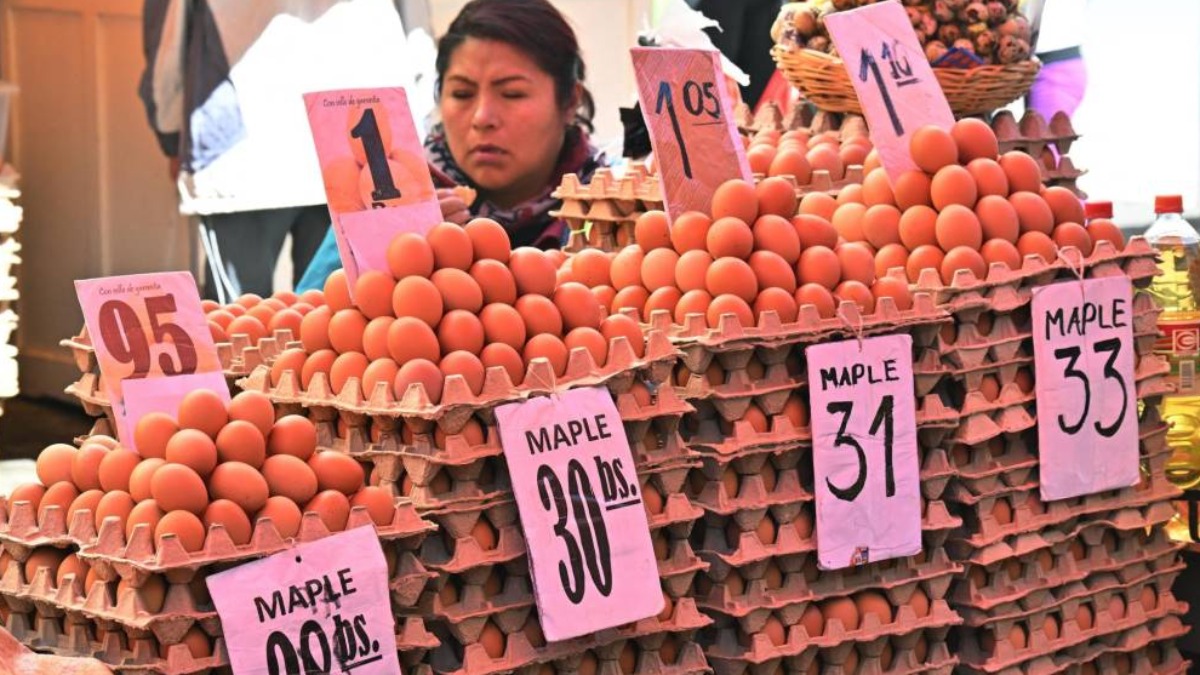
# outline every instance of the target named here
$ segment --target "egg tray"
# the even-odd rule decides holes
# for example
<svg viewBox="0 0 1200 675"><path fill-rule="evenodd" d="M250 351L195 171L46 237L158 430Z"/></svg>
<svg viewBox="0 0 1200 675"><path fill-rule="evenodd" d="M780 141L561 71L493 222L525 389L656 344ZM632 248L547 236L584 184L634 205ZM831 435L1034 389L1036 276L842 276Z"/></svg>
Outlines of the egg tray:
<svg viewBox="0 0 1200 675"><path fill-rule="evenodd" d="M768 510L799 508L801 503L813 501L814 495L805 488L800 472L793 461L791 467L779 469L772 488L768 489L761 474L748 473L738 476L739 484L736 495L729 494L721 478L712 480L705 476L706 481L700 493L691 493L691 499L705 512L742 519L756 524ZM791 456L798 460L800 455L793 453L786 453L777 457ZM767 455L758 455L766 461Z"/></svg>
<svg viewBox="0 0 1200 675"><path fill-rule="evenodd" d="M200 659L193 658L187 645L175 644L168 647L166 659L162 657L153 637L133 638L131 647L125 644L124 635L113 632L107 633L103 641L95 640L89 630L89 622L75 617L46 617L13 612L5 627L19 642L35 651L69 657L89 657L97 659L118 673L133 675L183 675L208 671L229 664L223 638L215 637L212 656Z"/></svg>
<svg viewBox="0 0 1200 675"><path fill-rule="evenodd" d="M949 368L956 372L977 370L987 364L1003 364L1008 363L1020 357L1031 357L1032 352L1022 353L1022 348L1032 337L1028 329L1018 329L1011 313L997 313L989 333L985 335L980 334L976 322L964 322L956 323L956 339L952 342L948 342L939 334L937 349Z"/></svg>
<svg viewBox="0 0 1200 675"><path fill-rule="evenodd" d="M69 528L66 522L66 510L56 505L49 506L43 510L41 522L37 518L37 512L30 502L22 501L9 503L6 497L0 497L0 543L7 552L19 561L25 560L33 549L41 547L63 548L76 545L81 541L89 541L95 537L94 519L78 516L73 519Z"/></svg>
<svg viewBox="0 0 1200 675"><path fill-rule="evenodd" d="M986 499L992 499L1000 497L1006 497L1013 499L1038 492L1039 484L1036 479L1031 479L1021 483L1005 483L996 481L990 490L978 490L978 485L974 486L975 490L969 488L961 482L957 482L950 486L946 494L947 501L957 504L972 506Z"/></svg>
<svg viewBox="0 0 1200 675"><path fill-rule="evenodd" d="M694 372L687 370L688 378L685 386L673 386L673 392L685 401L707 401L728 421L741 419L750 405L755 404L769 414L778 414L783 408L791 392L804 386L806 379L803 374L791 375L787 363L779 362L765 366L762 377L753 377L748 373L745 362L753 355L746 352L729 352L713 356L725 369L726 381L718 386L709 383L705 372ZM737 360L730 364L723 357L733 357ZM707 370L711 363L704 366Z"/></svg>
<svg viewBox="0 0 1200 675"><path fill-rule="evenodd" d="M453 506L426 513L427 517L436 522L443 536L429 537L422 543L419 556L426 567L443 574L462 574L469 571L511 562L526 556L526 546L522 530L520 526L515 502L509 497L470 506ZM496 545L486 549L472 534L473 529L484 519L495 532Z"/></svg>
<svg viewBox="0 0 1200 675"><path fill-rule="evenodd" d="M946 641L947 628L915 632L870 643L859 644L850 649L843 646L827 649L811 648L796 656L783 657L755 663L737 658L719 657L710 654L709 658L717 675L772 675L776 673L813 673L817 667L822 675L852 675L845 666L853 653L859 658L856 672L886 675L950 675L959 661L951 652ZM893 649L891 667L884 669L883 664L883 653L889 646ZM924 659L917 657L918 645L925 640Z"/></svg>
<svg viewBox="0 0 1200 675"><path fill-rule="evenodd" d="M734 314L723 314L716 328L709 328L703 316L689 313L682 325L674 324L668 311L657 309L643 326L644 330L665 333L683 353L683 361L692 372L700 370L697 365L709 357L705 352L714 353L760 349L760 358L772 350L786 351L794 345L821 342L836 338L866 337L908 330L916 331L913 342L925 345L931 337L931 328L951 320L949 314L935 307L931 296L925 292L913 295L913 309L900 311L890 298L881 298L874 313L864 316L854 302L841 302L835 318L822 319L813 305L800 306L797 321L784 324L774 311L763 312L755 326L743 326Z"/></svg>
<svg viewBox="0 0 1200 675"><path fill-rule="evenodd" d="M1088 657L1093 659L1087 663L1095 664L1093 672L1122 672L1116 661L1118 655L1125 655L1132 661L1129 675L1184 675L1189 672L1191 662L1184 659L1173 638L1134 647L1142 641L1141 635L1128 640L1123 640L1121 645L1111 651L1103 651L1098 655L1091 654L1095 650L1089 649ZM1070 675L1082 675L1083 671L1076 667L1066 671Z"/></svg>
<svg viewBox="0 0 1200 675"><path fill-rule="evenodd" d="M966 463L954 462L956 476L952 480L950 501L964 501L968 496L976 498L994 494L1005 488L1027 487L1038 465L1037 456L1032 453L1020 435L1012 435L999 457L993 456L987 444L977 446L955 445L950 455L957 458L960 449L970 458Z"/></svg>
<svg viewBox="0 0 1200 675"><path fill-rule="evenodd" d="M94 543L82 544L78 556L92 566L102 578L112 578L113 571L139 588L146 576L153 573L169 573L173 581L182 582L189 580L200 569L218 564L264 557L287 549L296 543L306 543L331 535L318 514L310 512L302 515L299 532L294 539L284 539L267 517L254 524L250 544L236 546L223 526L217 523L209 527L201 552L188 553L175 535L165 534L155 547L153 534L145 523L135 526L129 538L125 537L122 524L114 517L105 520ZM415 547L437 526L420 518L410 503L401 502L396 507L392 523L385 527L377 527L364 507L352 508L344 531L363 526L371 526L380 540L398 540Z"/></svg>
<svg viewBox="0 0 1200 675"><path fill-rule="evenodd" d="M59 588L48 568L40 568L28 583L19 565L12 565L0 581L0 595L14 612L49 617L80 616L107 628L118 627L138 637L152 634L161 644L179 643L192 625L199 625L206 634L214 636L221 635L220 621L214 609L202 610L188 584L169 584L163 606L158 612L149 612L136 593L127 592L114 602L106 581L96 581L86 593L79 592L74 575L67 575Z"/></svg>
<svg viewBox="0 0 1200 675"><path fill-rule="evenodd" d="M519 630L536 610L534 593L531 581L527 576L509 575L505 580L502 592L492 597L485 597L483 586L478 584L464 584L462 594L454 604L443 605L440 593L426 593L417 607L423 616L431 617L441 622L460 644L471 644L479 641L482 631L490 620L502 629ZM449 583L447 577L440 580Z"/></svg>
<svg viewBox="0 0 1200 675"><path fill-rule="evenodd" d="M1021 542L1022 538L1029 539L1036 537L1040 541L1052 544L1077 536L1092 528L1110 528L1125 531L1165 524L1174 517L1174 507L1166 501L1151 501L1147 504L1138 506L1129 505L1112 510L1089 514L1089 518L1082 519L1073 517L1064 522L1050 523L1017 532L1002 535L983 545L960 539L950 539L947 543L951 556L959 560L980 564L988 564L993 561L1015 556L1014 546L1030 546Z"/></svg>
<svg viewBox="0 0 1200 675"><path fill-rule="evenodd" d="M333 393L326 375L318 372L310 382L307 391L302 390L294 371L285 372L276 387L270 386L269 368L260 367L239 383L245 390L261 391L281 404L298 404L312 408L326 408L372 416L388 416L436 421L447 433L455 433L477 412L528 399L532 396L581 387L606 386L617 395L627 391L639 373L645 372L648 381L661 382L669 376L678 352L665 336L653 332L647 336L644 358L637 358L625 336L619 336L610 341L607 361L602 368L596 365L589 351L582 347L571 350L566 371L562 377L556 377L548 360L536 359L529 364L522 386L514 386L505 369L499 366L487 369L481 395L474 395L461 375L446 377L440 403L433 404L421 384L413 384L399 401L395 400L387 383L380 383L369 399L364 400L358 378L349 378L339 394Z"/></svg>
<svg viewBox="0 0 1200 675"><path fill-rule="evenodd" d="M440 646L441 642L427 627L425 618L418 616L394 616L399 631L395 637L396 649L405 672L412 672L416 668L422 668L430 675L427 665L421 665L427 656L429 651Z"/></svg>
<svg viewBox="0 0 1200 675"><path fill-rule="evenodd" d="M622 177L616 178L611 168L598 168L593 174L590 182L585 184L581 182L578 175L574 173L564 174L558 187L552 194L553 198L563 200L565 206L568 200L583 202L591 202L601 200L610 200L627 212L632 212L637 202L650 203L650 208L662 209L663 196L660 179L636 164L631 164Z"/></svg>
<svg viewBox="0 0 1200 675"><path fill-rule="evenodd" d="M958 427L939 434L926 434L922 441L934 445L941 445L948 442L970 445L978 445L1004 434L1017 434L1036 427L1036 419L1031 401L1021 404L1024 395L1017 387L1016 394L1001 394L1000 400L1014 400L1017 404L1013 407L1007 407L1003 404L989 406L985 398L981 404L977 403L974 412L962 416ZM1006 395L1013 395L1016 399L1005 399Z"/></svg>
<svg viewBox="0 0 1200 675"><path fill-rule="evenodd" d="M480 644L468 645L458 651L461 656L449 647L444 647L431 654L432 668L440 675L489 675L512 672L522 675L545 675L548 671L558 675L586 675L581 668L581 659L590 652L599 663L597 668L587 670L587 674L612 675L692 675L711 672L701 647L691 640L691 635L684 635L684 644L679 645L674 664L664 664L661 655L667 636L662 634L631 638L620 635L604 643L589 647L586 638L546 644L540 647L533 647L523 632L517 631L506 636L503 654L498 658L492 658ZM616 662L630 641L639 647L639 652L634 672L627 674Z"/></svg>
<svg viewBox="0 0 1200 675"><path fill-rule="evenodd" d="M1094 640L1113 648L1124 642L1134 649L1152 640L1176 638L1182 626L1179 617L1186 614L1188 605L1175 599L1168 589L1159 591L1154 609L1145 610L1140 597L1125 596L1116 591L1106 591L1084 600L1072 601L1059 608L1050 609L1020 620L1001 620L981 628L962 629L974 636L991 629L998 636L993 654L985 654L976 641L967 637L961 639L957 650L966 672L996 673L1038 657L1072 649ZM1094 624L1089 630L1082 630L1074 618L1080 603L1087 603L1093 608ZM1022 624L1028 636L1028 646L1023 649L1014 649L1006 637L1016 623ZM1046 617L1053 615L1059 618L1060 634L1057 639L1047 639L1042 626ZM1122 595L1126 609L1125 615L1118 619L1110 613L1109 601L1115 595ZM1130 644L1135 637L1127 633L1143 633L1137 641Z"/></svg>
<svg viewBox="0 0 1200 675"><path fill-rule="evenodd" d="M658 476L664 490L672 492L680 489L688 469L699 465L704 455L691 450L685 442L679 432L676 430L661 434L647 435L640 444L631 444L631 451L638 473ZM654 439L654 448L648 447ZM667 488L668 483L675 487Z"/></svg>
<svg viewBox="0 0 1200 675"><path fill-rule="evenodd" d="M893 606L906 605L918 589L932 600L945 598L954 576L962 571L962 567L950 561L944 554L923 565L917 564L910 558L899 558L884 573L873 573L867 565L861 570L850 569L821 574L811 563L803 572L789 572L780 588L768 589L762 579L748 581L745 592L735 597L725 582L715 583L707 594L698 598L697 602L701 609L736 621L740 630L747 635L761 632L772 613L778 611L792 619L799 618L812 603L836 597L843 597L867 590L882 590ZM814 572L816 578L809 581L808 576Z"/></svg>
<svg viewBox="0 0 1200 675"><path fill-rule="evenodd" d="M1027 591L1020 587L1014 592L1025 594L1007 601L1000 602L985 609L957 603L954 608L963 616L965 626L980 626L1005 620L1016 620L1059 607L1068 603L1110 592L1124 592L1136 587L1140 589L1152 583L1160 588L1169 589L1186 566L1177 554L1171 553L1164 556L1160 569L1153 569L1149 564L1141 563L1124 568L1122 576L1112 573L1097 573L1076 581L1065 581L1052 588L1044 588ZM1023 581L1029 584L1036 584L1038 575L1033 569L1027 569Z"/></svg>
<svg viewBox="0 0 1200 675"><path fill-rule="evenodd" d="M991 125L1000 145L1000 152L1019 151L1038 158L1044 150L1053 145L1059 154L1067 154L1074 142L1080 137L1074 128L1070 117L1063 111L1056 112L1048 123L1039 112L1031 109L1025 111L1019 122L1010 110L1001 110L996 112L992 119Z"/></svg>
<svg viewBox="0 0 1200 675"><path fill-rule="evenodd" d="M388 584L394 608L404 609L415 605L424 591L439 575L428 570L414 552L409 550L402 550L397 552L397 558L394 570L390 572Z"/></svg>
<svg viewBox="0 0 1200 675"><path fill-rule="evenodd" d="M615 657L619 655L628 640L634 640L641 644L661 646L668 633L676 634L689 642L696 631L710 624L710 620L699 613L690 599L682 599L673 606L671 616L665 621L652 617L568 640L546 643L534 648L523 629L527 620L537 621L537 616L532 610L518 623L506 620L494 624L505 636L501 658L492 658L477 640L452 644L447 640L431 654L431 664L436 672L478 675L513 671L528 665L570 659L590 650L600 650ZM462 653L461 659L455 658L456 651Z"/></svg>

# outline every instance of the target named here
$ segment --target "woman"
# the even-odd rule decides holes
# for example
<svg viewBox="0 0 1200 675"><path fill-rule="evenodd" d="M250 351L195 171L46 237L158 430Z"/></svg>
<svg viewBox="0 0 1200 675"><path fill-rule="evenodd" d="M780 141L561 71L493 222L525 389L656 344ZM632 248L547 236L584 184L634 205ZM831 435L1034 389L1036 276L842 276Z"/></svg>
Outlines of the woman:
<svg viewBox="0 0 1200 675"><path fill-rule="evenodd" d="M566 20L547 0L473 0L464 7L439 42L437 61L439 110L442 121L432 129L424 147L439 189L443 218L459 224L475 216L491 217L507 229L514 246L560 247L569 233L565 223L549 214L560 205L551 195L565 173L574 173L587 182L602 160L588 140L595 105L584 84L585 70L576 36ZM321 287L328 274L340 265L331 235L296 290ZM478 192L473 204L464 204L449 188L448 182L469 186Z"/></svg>

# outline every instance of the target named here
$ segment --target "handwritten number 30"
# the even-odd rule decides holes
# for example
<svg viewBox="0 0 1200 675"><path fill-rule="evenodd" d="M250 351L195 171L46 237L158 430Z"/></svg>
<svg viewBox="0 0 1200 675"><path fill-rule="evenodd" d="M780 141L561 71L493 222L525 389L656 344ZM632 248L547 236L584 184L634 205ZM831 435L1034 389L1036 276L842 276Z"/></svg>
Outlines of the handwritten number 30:
<svg viewBox="0 0 1200 675"><path fill-rule="evenodd" d="M537 481L540 500L544 508L555 512L557 518L552 530L562 541L567 550L567 560L559 563L559 575L565 594L572 604L581 604L585 594L584 564L597 590L606 598L612 591L611 553L604 518L585 470L578 460L571 460L568 465L568 485L571 496L570 511L559 479L550 466L542 465L538 470ZM569 515L573 515L579 535L578 541L567 527Z"/></svg>
<svg viewBox="0 0 1200 675"><path fill-rule="evenodd" d="M1104 379L1115 379L1121 391L1121 408L1116 420L1110 425L1104 426L1097 420L1092 425L1098 434L1106 438L1112 438L1120 428L1128 411L1128 392L1127 383L1114 366L1120 352L1121 343L1118 338L1111 338L1093 343L1093 352L1097 354L1108 352L1108 358L1103 369ZM1057 360L1067 362L1064 368L1065 377L1079 380L1083 389L1083 408L1077 422L1068 425L1064 415L1059 415L1057 421L1059 428L1068 435L1074 435L1080 432L1088 417L1091 403L1091 387L1087 374L1075 367L1082 353L1080 346L1073 346L1056 349L1054 355Z"/></svg>

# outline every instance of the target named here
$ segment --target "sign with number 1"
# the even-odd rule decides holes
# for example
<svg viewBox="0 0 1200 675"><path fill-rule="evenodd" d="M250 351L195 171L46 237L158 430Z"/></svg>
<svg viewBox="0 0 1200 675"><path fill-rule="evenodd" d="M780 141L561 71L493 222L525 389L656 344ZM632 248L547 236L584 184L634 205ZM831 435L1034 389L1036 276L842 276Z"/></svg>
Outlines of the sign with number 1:
<svg viewBox="0 0 1200 675"><path fill-rule="evenodd" d="M1125 276L1056 283L1035 289L1032 303L1040 464L1040 489L1042 500L1056 500L1136 485L1139 480L1139 450L1132 314L1132 285Z"/></svg>
<svg viewBox="0 0 1200 675"><path fill-rule="evenodd" d="M657 161L668 214L672 219L686 211L710 212L713 192L726 180L737 178L750 180L752 175L725 91L725 77L721 68L719 52L710 50L662 48L635 48L631 50L637 77L640 103L650 134Z"/></svg>
<svg viewBox="0 0 1200 675"><path fill-rule="evenodd" d="M663 609L663 598L645 510L631 452L620 417L606 388L585 388L497 408L496 416L530 557L534 587L543 633L551 642L568 639L656 615Z"/></svg>
<svg viewBox="0 0 1200 675"><path fill-rule="evenodd" d="M432 181L404 90L400 87L316 92L304 96L324 182L335 235L351 289L359 274L371 269L387 270L386 251L392 237L401 232L425 232L441 221L441 214Z"/></svg>
<svg viewBox="0 0 1200 675"><path fill-rule="evenodd" d="M904 171L917 168L909 151L909 139L916 130L925 125L934 125L948 129L954 124L953 114L912 27L904 7L898 2L882 2L852 10L830 14L825 17L825 24L844 62L870 128L870 136L884 167L893 181Z"/></svg>
<svg viewBox="0 0 1200 675"><path fill-rule="evenodd" d="M229 401L229 392L201 304L194 277L188 272L172 272L79 280L75 282L77 295L105 385L105 390L117 419L117 434L126 446L135 448L132 430L136 421L149 412L164 412L175 417L180 400L193 389L212 389Z"/></svg>
<svg viewBox="0 0 1200 675"><path fill-rule="evenodd" d="M921 503L912 364L912 338L908 335L893 335L862 340L848 340L811 346L806 349L812 416L818 557L821 569L836 569L915 554L921 550Z"/></svg>

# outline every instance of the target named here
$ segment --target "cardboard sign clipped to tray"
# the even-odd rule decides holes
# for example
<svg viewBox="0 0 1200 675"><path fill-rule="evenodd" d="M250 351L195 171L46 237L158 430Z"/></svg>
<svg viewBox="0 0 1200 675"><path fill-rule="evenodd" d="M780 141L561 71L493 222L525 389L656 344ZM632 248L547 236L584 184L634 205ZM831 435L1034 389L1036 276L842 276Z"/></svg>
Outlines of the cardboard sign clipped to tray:
<svg viewBox="0 0 1200 675"><path fill-rule="evenodd" d="M667 214L673 219L685 211L699 211L710 215L713 192L725 181L736 178L751 180L752 174L725 90L726 82L721 66L719 52L711 50L663 48L633 48L631 52L637 77L640 105L647 125L658 164Z"/></svg>
<svg viewBox="0 0 1200 675"><path fill-rule="evenodd" d="M1032 305L1039 449L1039 478L1041 498L1046 501L1086 495L1136 485L1140 479L1138 415L1136 391L1132 301L1132 284L1127 276L1066 281L1034 289Z"/></svg>
<svg viewBox="0 0 1200 675"><path fill-rule="evenodd" d="M401 672L395 647L395 628L388 585L386 561L373 527L359 527L290 549L206 578L207 585L221 621L231 666L238 675L282 675L311 672L365 675L394 675Z"/></svg>
<svg viewBox="0 0 1200 675"><path fill-rule="evenodd" d="M606 388L585 388L497 408L496 416L529 554L535 593L542 629L548 641L560 641L657 615L664 605L655 556L631 450L619 414Z"/></svg>
<svg viewBox="0 0 1200 675"><path fill-rule="evenodd" d="M810 388L816 504L816 529L819 568L836 569L917 554L921 549L921 502L912 363L912 338L908 335L893 335L860 340L853 339L810 346L805 350Z"/></svg>
<svg viewBox="0 0 1200 675"><path fill-rule="evenodd" d="M368 270L387 270L386 251L392 237L401 232L424 233L442 220L438 201L404 88L380 88L328 91L305 94L304 98L325 186L328 204L342 262L352 290L358 275Z"/></svg>
<svg viewBox="0 0 1200 675"><path fill-rule="evenodd" d="M954 122L954 116L913 29L904 7L898 2L881 2L852 10L827 14L825 24L852 81L870 130L870 136L884 167L893 181L904 171L917 168L911 157L909 143L912 134L922 126L933 125L950 129Z"/></svg>
<svg viewBox="0 0 1200 675"><path fill-rule="evenodd" d="M189 272L169 272L79 280L74 285L105 385L105 390L117 420L117 434L124 445L136 449L132 432L138 419L151 412L164 412L175 418L181 399L194 389L210 389L229 401L229 392L201 304L195 280Z"/></svg>

